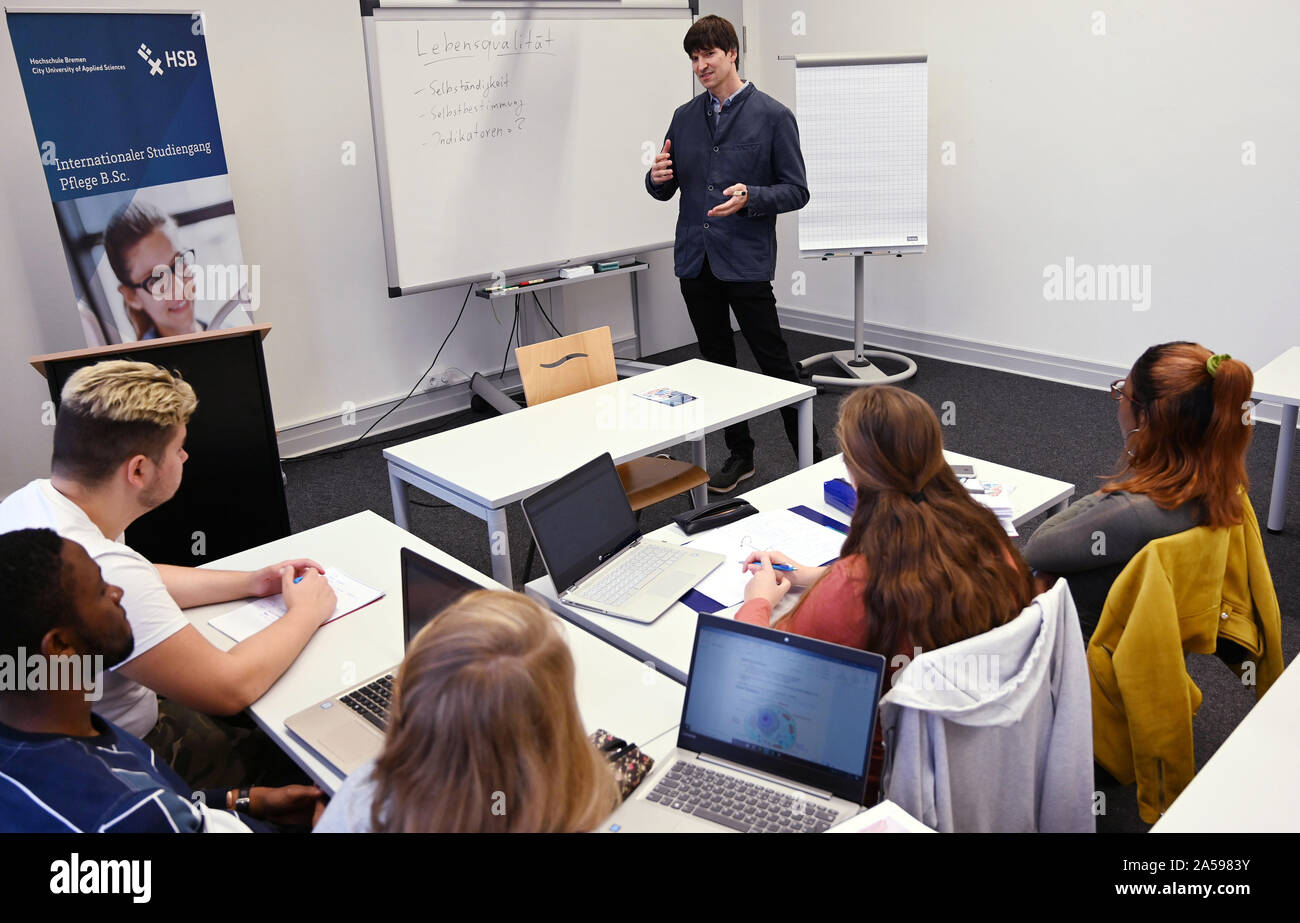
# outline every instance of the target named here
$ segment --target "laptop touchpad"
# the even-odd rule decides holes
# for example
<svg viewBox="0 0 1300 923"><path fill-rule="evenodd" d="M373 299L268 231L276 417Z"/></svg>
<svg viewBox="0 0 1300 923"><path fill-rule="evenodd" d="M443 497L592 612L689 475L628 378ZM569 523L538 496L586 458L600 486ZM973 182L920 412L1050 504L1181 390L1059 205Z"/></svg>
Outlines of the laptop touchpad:
<svg viewBox="0 0 1300 923"><path fill-rule="evenodd" d="M644 588L643 592L650 595L670 597L681 596L684 587L689 588L696 580L696 575L689 571L670 571L660 576Z"/></svg>
<svg viewBox="0 0 1300 923"><path fill-rule="evenodd" d="M322 735L321 743L335 753L358 762L363 762L379 752L383 743L383 737L374 727L364 723L364 719L358 719L331 729Z"/></svg>

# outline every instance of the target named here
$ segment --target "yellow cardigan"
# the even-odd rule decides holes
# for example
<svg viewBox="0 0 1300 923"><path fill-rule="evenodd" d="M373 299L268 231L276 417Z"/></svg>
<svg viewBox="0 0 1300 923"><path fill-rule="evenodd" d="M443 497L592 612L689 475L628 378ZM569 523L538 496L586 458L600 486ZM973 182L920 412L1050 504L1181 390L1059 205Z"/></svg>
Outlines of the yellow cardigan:
<svg viewBox="0 0 1300 923"><path fill-rule="evenodd" d="M1257 700L1283 671L1279 606L1264 553L1257 519L1248 498L1243 497L1243 524L1226 528L1200 527L1149 542L1126 566L1113 584L1087 651L1091 682L1095 759L1121 783L1138 782L1139 816L1153 824L1195 776L1192 722L1203 696L1186 671L1185 653L1214 653L1219 637L1234 641L1250 653L1245 663L1236 667L1244 682L1255 682Z"/></svg>

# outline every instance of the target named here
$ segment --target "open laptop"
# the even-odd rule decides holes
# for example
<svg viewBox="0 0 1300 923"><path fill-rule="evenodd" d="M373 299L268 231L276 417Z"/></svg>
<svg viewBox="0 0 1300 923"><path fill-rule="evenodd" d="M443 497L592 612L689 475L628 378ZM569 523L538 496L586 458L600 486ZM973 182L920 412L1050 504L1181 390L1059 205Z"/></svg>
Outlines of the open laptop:
<svg viewBox="0 0 1300 923"><path fill-rule="evenodd" d="M606 832L820 832L860 811L865 796L885 659L880 655L709 615L699 616L677 747L599 829Z"/></svg>
<svg viewBox="0 0 1300 923"><path fill-rule="evenodd" d="M522 501L524 514L545 566L563 603L644 623L652 622L726 559L722 554L643 538L611 456L606 453Z"/></svg>
<svg viewBox="0 0 1300 923"><path fill-rule="evenodd" d="M400 663L286 719L285 726L294 737L345 776L379 754L383 744L394 680ZM482 589L481 585L403 547L401 554L402 603L405 651L424 626L467 592Z"/></svg>

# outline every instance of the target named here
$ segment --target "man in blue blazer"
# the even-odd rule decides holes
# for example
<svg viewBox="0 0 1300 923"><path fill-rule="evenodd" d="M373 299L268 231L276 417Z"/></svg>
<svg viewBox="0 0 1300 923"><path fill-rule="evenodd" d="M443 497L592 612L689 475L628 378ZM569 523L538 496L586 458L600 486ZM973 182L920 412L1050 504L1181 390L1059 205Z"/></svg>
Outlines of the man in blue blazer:
<svg viewBox="0 0 1300 923"><path fill-rule="evenodd" d="M795 118L789 109L738 76L738 39L732 24L719 16L705 16L690 26L683 43L697 77L705 90L675 111L662 148L645 179L648 193L665 202L681 189L674 250L675 270L705 360L736 367L736 350L728 312L732 310L763 374L796 382L798 378L780 327L772 285L776 258L776 214L800 209L810 200ZM731 456L708 483L711 492L727 493L754 474L754 442L745 421L725 428L725 441ZM787 435L797 454L797 411L790 406L781 410ZM822 456L814 433L814 458Z"/></svg>

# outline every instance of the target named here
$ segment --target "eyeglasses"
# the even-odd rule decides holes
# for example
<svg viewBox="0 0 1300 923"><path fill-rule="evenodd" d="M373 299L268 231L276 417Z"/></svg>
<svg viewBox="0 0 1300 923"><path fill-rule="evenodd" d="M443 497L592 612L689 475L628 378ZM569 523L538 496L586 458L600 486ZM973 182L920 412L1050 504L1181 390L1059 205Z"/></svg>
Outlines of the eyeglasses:
<svg viewBox="0 0 1300 923"><path fill-rule="evenodd" d="M1118 379L1110 384L1110 394L1115 401L1128 400L1136 406L1141 407L1142 404L1125 393L1124 389L1128 379Z"/></svg>
<svg viewBox="0 0 1300 923"><path fill-rule="evenodd" d="M146 291L160 300L165 299L172 291L177 270L188 277L188 270L195 265L196 258L194 249L186 249L175 254L169 264L159 264L147 278L139 282L131 283L130 287Z"/></svg>

